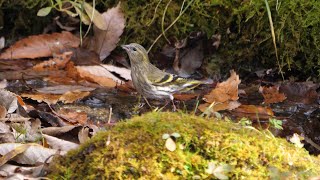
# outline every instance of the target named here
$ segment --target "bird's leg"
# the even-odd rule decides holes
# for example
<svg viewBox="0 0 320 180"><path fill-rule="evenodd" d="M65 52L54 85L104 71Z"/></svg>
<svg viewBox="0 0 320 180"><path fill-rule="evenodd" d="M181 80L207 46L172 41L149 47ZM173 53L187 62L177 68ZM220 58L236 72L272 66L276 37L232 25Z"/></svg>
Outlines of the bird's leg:
<svg viewBox="0 0 320 180"><path fill-rule="evenodd" d="M171 94L170 97L170 99L172 103L173 107L173 111L176 111L177 110L175 105L174 102L174 98Z"/></svg>
<svg viewBox="0 0 320 180"><path fill-rule="evenodd" d="M143 96L144 99L150 108L153 109L152 107L146 98Z"/></svg>

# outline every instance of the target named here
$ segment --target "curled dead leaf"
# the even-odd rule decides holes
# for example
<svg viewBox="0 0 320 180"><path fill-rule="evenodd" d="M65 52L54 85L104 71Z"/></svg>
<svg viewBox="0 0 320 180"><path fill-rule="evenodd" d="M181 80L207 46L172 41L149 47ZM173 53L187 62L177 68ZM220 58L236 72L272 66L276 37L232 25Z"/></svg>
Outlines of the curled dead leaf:
<svg viewBox="0 0 320 180"><path fill-rule="evenodd" d="M59 53L68 48L73 47L78 47L80 44L80 39L69 32L63 31L62 33L58 33L46 34L30 36L21 40L17 42L5 51L0 55L0 59L15 59L30 58L32 59L42 57L47 57L51 56L55 53Z"/></svg>

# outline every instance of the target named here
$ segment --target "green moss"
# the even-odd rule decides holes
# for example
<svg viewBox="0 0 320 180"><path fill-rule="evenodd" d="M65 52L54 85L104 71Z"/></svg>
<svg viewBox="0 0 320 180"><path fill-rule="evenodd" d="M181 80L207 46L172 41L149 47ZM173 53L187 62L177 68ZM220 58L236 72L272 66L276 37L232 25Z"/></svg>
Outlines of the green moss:
<svg viewBox="0 0 320 180"><path fill-rule="evenodd" d="M225 67L226 71L231 68L246 72L253 71L262 67L269 68L273 68L277 67L275 52L272 41L268 16L264 1L256 0L251 1L229 0L225 1L219 0L208 1L194 0L184 15L182 15L175 25L166 33L167 37L174 37L180 39L185 38L190 33L194 31L202 31L206 33L208 38L215 34L222 35L220 47L216 53L224 60L219 63L219 67ZM268 0L272 15L281 67L286 71L294 70L294 72L299 71L303 74L315 77L320 76L320 20L318 16L320 13L320 1L314 0L298 0L286 1ZM151 45L158 35L162 33L161 28L161 20L164 15L164 9L170 0L165 0L161 1L157 0L132 0L128 1L121 1L127 20L126 32L123 36L122 43L133 42L141 43L147 47ZM184 1L183 0L171 1L164 18L164 26L165 28L177 18ZM166 41L162 37L155 46L161 48ZM117 1L103 1L107 7L115 5ZM214 57L208 57L210 63L216 63ZM193 0L187 0L184 6ZM157 11L155 11L158 2L159 4ZM154 47L153 51L159 50Z"/></svg>
<svg viewBox="0 0 320 180"><path fill-rule="evenodd" d="M246 128L234 123L210 119L205 119L181 113L149 113L140 117L136 117L126 122L121 122L114 127L104 132L99 133L89 142L83 145L77 150L71 152L65 157L58 158L52 163L51 168L52 172L49 176L54 179L60 179L63 177L68 177L72 179L104 179L180 179L203 178L214 177L206 172L209 164L213 162L225 164L232 168L230 172L224 172L228 177L240 179L265 179L274 176L279 177L283 176L302 179L318 175L320 171L320 162L319 158L310 156L306 150L295 147L283 139L275 138L267 132ZM176 138L175 142L177 146L176 150L172 152L166 149L163 134L171 134L174 133L179 133L181 137Z"/></svg>

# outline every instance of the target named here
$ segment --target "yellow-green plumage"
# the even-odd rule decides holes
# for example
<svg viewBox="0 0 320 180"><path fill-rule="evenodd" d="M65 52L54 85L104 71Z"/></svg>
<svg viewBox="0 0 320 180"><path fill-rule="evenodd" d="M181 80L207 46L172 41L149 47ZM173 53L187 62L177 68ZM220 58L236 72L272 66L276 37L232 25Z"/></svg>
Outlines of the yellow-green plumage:
<svg viewBox="0 0 320 180"><path fill-rule="evenodd" d="M150 63L147 52L140 44L132 43L128 45L123 45L122 48L125 49L129 56L131 65L131 75L133 83L137 91L142 95L147 98L151 98L160 99L169 98L173 101L173 94L180 92L184 92L192 89L196 87L201 84L205 84L201 81L188 79L180 77L179 76L162 71Z"/></svg>

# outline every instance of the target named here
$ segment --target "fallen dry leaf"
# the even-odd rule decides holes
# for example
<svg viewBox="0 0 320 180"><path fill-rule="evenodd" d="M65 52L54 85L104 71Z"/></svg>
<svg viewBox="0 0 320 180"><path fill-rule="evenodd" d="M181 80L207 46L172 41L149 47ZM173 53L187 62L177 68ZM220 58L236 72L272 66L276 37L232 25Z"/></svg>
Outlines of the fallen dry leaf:
<svg viewBox="0 0 320 180"><path fill-rule="evenodd" d="M76 66L77 70L81 78L85 79L89 81L97 83L102 86L109 87L111 88L116 87L117 83L122 85L123 81L122 81L107 70L104 68L100 66Z"/></svg>
<svg viewBox="0 0 320 180"><path fill-rule="evenodd" d="M61 95L59 94L46 94L42 93L34 94L27 94L25 93L20 96L28 98L35 100L39 102L45 102L50 105L51 104L55 104L59 101L61 101L65 103L71 103L79 99L81 99L89 95L91 93L89 92L83 92L77 91L73 91L71 92L67 92Z"/></svg>
<svg viewBox="0 0 320 180"><path fill-rule="evenodd" d="M274 116L274 114L271 108L269 107L265 107L253 105L242 105L240 106L236 109L233 111L237 113L252 114L260 116L260 115L273 116Z"/></svg>
<svg viewBox="0 0 320 180"><path fill-rule="evenodd" d="M264 98L264 102L267 104L283 102L286 98L286 96L282 93L279 92L279 86L272 86L270 87L263 86L259 87L259 92L262 93L262 94Z"/></svg>
<svg viewBox="0 0 320 180"><path fill-rule="evenodd" d="M211 109L212 112L216 112L224 110L233 110L240 106L242 104L237 101L227 101L229 102L218 103L213 105ZM209 103L203 103L205 104L200 104L198 108L201 112L205 112L210 105Z"/></svg>
<svg viewBox="0 0 320 180"><path fill-rule="evenodd" d="M83 127L79 132L78 134L78 138L81 145L82 144L86 142L90 139L89 134L89 130L91 130L87 127Z"/></svg>
<svg viewBox="0 0 320 180"><path fill-rule="evenodd" d="M63 69L67 66L66 65L70 60L72 56L72 52L63 52L65 53L54 55L54 57L53 58L47 61L45 61L34 66L33 69L36 71L41 71L56 70Z"/></svg>
<svg viewBox="0 0 320 180"><path fill-rule="evenodd" d="M4 164L4 165L0 167L0 172L5 172L5 173L0 175L2 177L0 178L15 180L24 180L28 179L30 180L35 178L33 177L39 177L43 175L44 164L33 166L25 166L8 164Z"/></svg>
<svg viewBox="0 0 320 180"><path fill-rule="evenodd" d="M225 102L230 100L235 101L239 99L238 94L238 85L240 84L241 80L240 80L238 75L233 71L231 71L231 75L226 81L217 84L216 88L213 89L209 94L204 96L204 100L209 103L216 102L216 103L221 102Z"/></svg>
<svg viewBox="0 0 320 180"><path fill-rule="evenodd" d="M23 164L36 165L34 164L39 163L50 162L52 158L49 157L51 157L57 153L57 150L45 148L40 145L32 143L28 143L30 144L27 144L29 146L25 151L20 154L19 154L12 159L14 161ZM17 143L3 143L5 144L0 144L0 155L4 155L22 145L27 145L25 144ZM60 150L60 154L64 154L67 152L61 151Z"/></svg>
<svg viewBox="0 0 320 180"><path fill-rule="evenodd" d="M78 47L80 44L80 39L69 32L64 31L61 33L46 34L40 35L30 36L21 40L17 42L5 51L0 55L0 59L15 59L30 58L32 59L42 57L47 57L51 56L55 53L61 53L66 49L72 47Z"/></svg>
<svg viewBox="0 0 320 180"><path fill-rule="evenodd" d="M126 68L119 67L111 65L104 64L100 66L104 67L104 68L109 71L117 74L126 80L131 80L131 70ZM114 80L118 81L115 79L114 79Z"/></svg>
<svg viewBox="0 0 320 180"><path fill-rule="evenodd" d="M5 154L3 154L3 155L0 159L0 166L4 165L5 163L13 158L19 154L20 154L27 150L30 146L29 144L21 144L21 145L16 147L10 151Z"/></svg>
<svg viewBox="0 0 320 180"><path fill-rule="evenodd" d="M0 106L0 118L2 118L6 117L7 113L7 111L5 107L1 105Z"/></svg>
<svg viewBox="0 0 320 180"><path fill-rule="evenodd" d="M120 37L123 32L125 25L125 19L121 9L120 3L115 7L110 9L102 14L104 20L107 25L107 29L106 30L102 30L98 28L95 26L93 28L94 33L94 37L90 40L89 39L88 49L95 51L96 53L100 55L100 60L101 60L105 59L116 46L120 39Z"/></svg>
<svg viewBox="0 0 320 180"><path fill-rule="evenodd" d="M74 149L77 149L75 148L79 147L79 145L75 143L64 140L51 136L44 134L43 135L43 136L52 149L58 150L67 151Z"/></svg>
<svg viewBox="0 0 320 180"><path fill-rule="evenodd" d="M58 85L54 86L49 86L41 88L36 89L37 92L48 94L64 94L71 91L71 92L76 91L92 91L96 88L89 87L78 85Z"/></svg>
<svg viewBox="0 0 320 180"><path fill-rule="evenodd" d="M64 119L73 124L77 124L84 125L87 123L87 115L86 113L81 111L79 113L77 110L69 109L61 109L55 113L59 114L57 115L60 117Z"/></svg>
<svg viewBox="0 0 320 180"><path fill-rule="evenodd" d="M198 94L174 94L173 97L174 95L174 99L179 100L185 101L188 100L192 99L200 95Z"/></svg>
<svg viewBox="0 0 320 180"><path fill-rule="evenodd" d="M68 132L72 130L76 127L78 126L70 125L66 125L68 126L58 127L50 127L42 128L41 131L43 134L51 135L49 136L54 136L62 134Z"/></svg>
<svg viewBox="0 0 320 180"><path fill-rule="evenodd" d="M280 92L284 93L289 101L301 103L306 104L311 104L316 102L318 98L319 94L318 96L317 89L318 89L320 85L312 82L292 82L290 83L286 83L281 85L279 89L280 89Z"/></svg>
<svg viewBox="0 0 320 180"><path fill-rule="evenodd" d="M0 105L1 105L6 108L7 113L13 113L18 107L17 99L17 95L11 92L4 89L0 89Z"/></svg>
<svg viewBox="0 0 320 180"><path fill-rule="evenodd" d="M175 43L176 50L174 63L173 66L174 70L179 74L177 75L184 77L188 77L194 73L202 64L204 56L203 41L204 33L196 32L195 33L191 33L190 36L182 40L181 42Z"/></svg>
<svg viewBox="0 0 320 180"><path fill-rule="evenodd" d="M233 71L231 71L231 75L226 81L217 84L216 88L213 89L209 94L205 95L203 99L207 102L206 103L199 105L198 109L203 112L207 111L207 108L213 103L214 103L210 111L217 112L217 111L226 110L232 110L240 106L240 103L236 101L239 99L238 94L238 85L240 84L241 80L240 80L238 75Z"/></svg>

